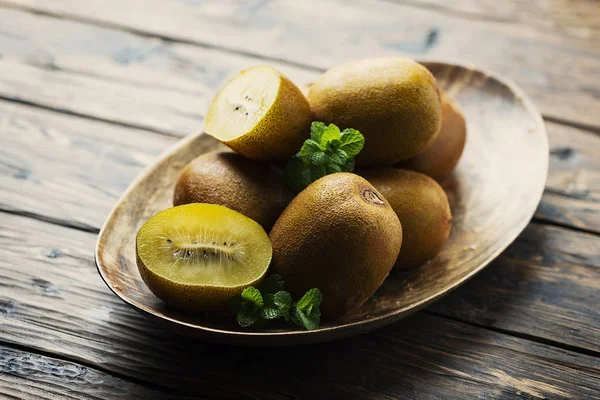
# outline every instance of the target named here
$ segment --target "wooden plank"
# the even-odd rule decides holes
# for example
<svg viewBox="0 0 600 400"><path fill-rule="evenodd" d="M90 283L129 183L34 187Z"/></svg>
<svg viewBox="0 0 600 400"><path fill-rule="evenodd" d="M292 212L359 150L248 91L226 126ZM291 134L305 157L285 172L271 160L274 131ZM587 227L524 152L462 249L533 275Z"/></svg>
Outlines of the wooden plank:
<svg viewBox="0 0 600 400"><path fill-rule="evenodd" d="M546 185L546 190L541 203L536 213L536 218L575 227L593 232L600 233L600 137L595 134L578 129L546 122L551 148L549 175Z"/></svg>
<svg viewBox="0 0 600 400"><path fill-rule="evenodd" d="M77 362L138 380L208 397L283 399L288 398L319 398L325 386L329 397L344 398L388 399L401 397L420 398L553 398L591 398L600 395L600 358L587 356L421 313L371 334L326 344L283 349L253 348L240 349L184 339L158 328L117 299L104 285L95 270L91 254L96 235L17 216L4 215L1 220L0 252L2 340L44 351ZM577 290L590 291L580 284ZM569 240L572 246L577 246L576 240Z"/></svg>
<svg viewBox="0 0 600 400"><path fill-rule="evenodd" d="M445 14L454 14L467 19L476 19L507 24L517 24L522 25L524 29L529 28L564 35L573 38L598 41L600 37L600 10L596 2L587 0L549 1L511 0L504 1L500 4L494 0L464 0L460 1L444 0L386 0L394 2L433 10Z"/></svg>
<svg viewBox="0 0 600 400"><path fill-rule="evenodd" d="M98 230L113 205L134 177L161 152L174 142L175 138L140 130L129 129L16 105L3 103L0 107L0 135L2 143L0 150L0 208L21 213L41 215L56 221L88 230Z"/></svg>
<svg viewBox="0 0 600 400"><path fill-rule="evenodd" d="M111 3L104 0L4 0L9 5L134 31L149 35L226 49L238 53L259 55L300 65L325 68L338 63L358 58L395 55L466 62L504 74L519 83L538 104L545 115L599 128L600 115L594 112L600 105L597 94L600 89L596 76L600 75L600 50L596 44L585 39L569 37L552 31L542 32L526 29L521 26L470 20L454 15L443 15L434 11L386 2L374 2L365 0L316 2L266 1L238 2L234 0L215 0L202 2L153 0L115 0Z"/></svg>
<svg viewBox="0 0 600 400"><path fill-rule="evenodd" d="M24 214L32 214L64 224L94 231L99 229L110 210L132 180L163 151L177 140L174 138L137 129L128 129L96 121L68 116L0 101L0 135L3 145L0 149L0 208ZM600 185L600 137L556 124L548 123L550 141L554 150L552 155L546 193L536 214L538 218L600 233L599 209Z"/></svg>
<svg viewBox="0 0 600 400"><path fill-rule="evenodd" d="M577 233L563 229L534 223L529 226L499 259L463 287L431 307L432 311L483 326L496 328L576 346L595 352L600 356L600 311L597 306L600 302L600 238L596 235Z"/></svg>
<svg viewBox="0 0 600 400"><path fill-rule="evenodd" d="M264 64L263 59L224 53L220 51L158 40L116 30L96 27L75 22L46 17L16 10L0 8L0 96L78 114L180 136L201 131L203 117L214 95L227 78L250 66ZM315 78L316 72L292 67L279 63L269 63L298 82L306 82Z"/></svg>
<svg viewBox="0 0 600 400"><path fill-rule="evenodd" d="M21 350L0 344L0 397L7 399L46 399L51 400L74 399L126 399L155 400L168 398L177 399L190 398L150 389L144 386L124 380L107 373L79 364Z"/></svg>

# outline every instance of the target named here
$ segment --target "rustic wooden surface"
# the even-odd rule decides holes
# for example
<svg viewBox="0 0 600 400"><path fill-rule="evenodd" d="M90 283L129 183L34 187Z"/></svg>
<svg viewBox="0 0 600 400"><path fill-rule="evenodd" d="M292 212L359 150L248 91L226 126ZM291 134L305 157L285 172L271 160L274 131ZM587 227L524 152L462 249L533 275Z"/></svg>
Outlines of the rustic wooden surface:
<svg viewBox="0 0 600 400"><path fill-rule="evenodd" d="M414 0L294 2L290 1L92 0L0 0L0 382L0 398L322 398L324 392L335 398L488 399L591 399L600 397L600 202L600 72L600 5L594 1L476 1ZM225 347L178 339L121 303L100 280L92 260L97 231L119 196L135 176L178 137L200 131L205 107L222 80L244 67L264 63L274 65L299 83L313 79L325 67L354 58L392 54L470 63L501 73L516 81L530 95L545 117L551 148L549 178L533 222L500 258L456 292L404 321L354 339L282 351Z"/></svg>

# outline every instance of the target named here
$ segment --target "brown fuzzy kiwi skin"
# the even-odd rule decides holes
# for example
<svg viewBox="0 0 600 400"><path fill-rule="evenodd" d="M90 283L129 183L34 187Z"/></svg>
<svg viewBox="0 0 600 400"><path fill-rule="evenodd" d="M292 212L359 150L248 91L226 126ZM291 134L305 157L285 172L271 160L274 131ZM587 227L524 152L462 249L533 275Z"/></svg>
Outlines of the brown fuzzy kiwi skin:
<svg viewBox="0 0 600 400"><path fill-rule="evenodd" d="M359 130L365 138L365 144L362 151L356 158L356 164L364 166L389 165L416 155L434 140L441 126L441 104L439 90L435 77L423 66L411 60L397 57L361 60L333 67L322 75L310 88L308 98L315 120L335 124L341 129L350 128Z"/></svg>
<svg viewBox="0 0 600 400"><path fill-rule="evenodd" d="M436 181L426 175L412 171L393 168L384 168L356 171L370 182L388 201L402 223L404 236L401 250L394 267L400 269L416 267L435 257L439 253L449 236L452 222L452 215L446 193Z"/></svg>
<svg viewBox="0 0 600 400"><path fill-rule="evenodd" d="M234 210L260 223L267 233L295 195L284 183L281 171L269 164L247 159L240 155L232 152L215 152L203 154L191 161L180 174L174 190L173 205L178 205L198 202L223 205Z"/></svg>
<svg viewBox="0 0 600 400"><path fill-rule="evenodd" d="M175 309L186 312L195 313L213 311L227 311L228 305L231 299L235 296L241 294L244 288L251 286L258 286L262 281L266 275L267 270L257 279L244 285L229 287L217 287L204 285L176 284L155 273L146 267L138 255L137 244L136 246L136 257L138 269L143 280L153 294L162 300L169 306Z"/></svg>
<svg viewBox="0 0 600 400"><path fill-rule="evenodd" d="M394 264L402 243L402 227L395 213L383 196L364 179L352 173L335 173L317 180L296 196L277 221L269 235L273 248L271 272L281 274L294 298L299 298L310 288L317 288L324 294L321 309L323 318L330 319L346 314L364 303L384 281Z"/></svg>
<svg viewBox="0 0 600 400"><path fill-rule="evenodd" d="M308 102L298 87L286 77L280 74L280 83L277 96L270 109L256 125L252 131L235 139L222 142L236 152L248 158L258 160L284 159L292 157L300 148L305 140L309 138L312 116ZM240 75L248 71L241 71ZM212 136L211 132L207 130L208 134Z"/></svg>
<svg viewBox="0 0 600 400"><path fill-rule="evenodd" d="M446 93L442 92L442 126L436 139L420 153L406 160L402 161L394 166L399 168L408 169L425 174L440 182L450 175L458 163L463 152L466 142L467 131L465 118L458 104L447 95Z"/></svg>

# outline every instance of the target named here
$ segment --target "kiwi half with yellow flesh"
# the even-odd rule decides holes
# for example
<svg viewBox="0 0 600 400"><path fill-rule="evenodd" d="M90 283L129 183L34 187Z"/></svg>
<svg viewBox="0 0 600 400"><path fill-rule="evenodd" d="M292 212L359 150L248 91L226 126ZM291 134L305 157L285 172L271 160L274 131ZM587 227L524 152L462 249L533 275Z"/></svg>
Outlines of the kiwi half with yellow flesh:
<svg viewBox="0 0 600 400"><path fill-rule="evenodd" d="M225 309L230 299L242 292L245 287L260 284L271 262L272 252L271 243L265 231L259 224L237 212L220 205L194 203L171 208L161 211L148 220L139 231L136 240L137 265L144 281L152 292L170 306L180 310L196 312Z"/></svg>
<svg viewBox="0 0 600 400"><path fill-rule="evenodd" d="M365 138L364 148L356 158L357 165L389 165L416 155L434 140L441 126L441 104L439 90L435 77L422 65L412 60L397 57L368 59L352 62L334 67L325 72L309 89L308 98L315 120L335 124L341 129L350 128L359 130Z"/></svg>
<svg viewBox="0 0 600 400"><path fill-rule="evenodd" d="M458 163L465 147L467 131L466 130L466 122L463 114L460 109L459 105L446 94L442 91L442 125L439 133L436 139L420 153L406 160L394 165L394 167L408 169L428 175L439 182L448 176L454 169Z"/></svg>
<svg viewBox="0 0 600 400"><path fill-rule="evenodd" d="M426 175L412 171L393 168L376 169L356 171L362 176L368 180L387 200L397 215L403 227L403 240L401 249L394 268L408 268L417 266L435 257L440 251L450 235L452 216L447 195L438 183Z"/></svg>
<svg viewBox="0 0 600 400"><path fill-rule="evenodd" d="M257 66L244 71L230 81L216 96L210 106L205 119L205 128L206 132L245 157L258 160L289 158L294 155L309 136L312 117L307 99L291 81L273 68L265 66Z"/></svg>
<svg viewBox="0 0 600 400"><path fill-rule="evenodd" d="M282 172L275 167L267 163L251 160L232 152L214 152L204 154L191 161L183 170L175 186L173 202L175 206L194 202L203 203L220 204L239 212L261 224L268 232L295 194L284 184Z"/></svg>
<svg viewBox="0 0 600 400"><path fill-rule="evenodd" d="M272 272L281 274L294 298L298 298L311 288L317 288L324 294L321 309L324 318L334 318L347 313L363 304L383 282L394 264L402 243L402 228L397 216L385 198L365 179L350 173L335 173L324 177L312 183L295 197L277 221L269 234L273 247Z"/></svg>

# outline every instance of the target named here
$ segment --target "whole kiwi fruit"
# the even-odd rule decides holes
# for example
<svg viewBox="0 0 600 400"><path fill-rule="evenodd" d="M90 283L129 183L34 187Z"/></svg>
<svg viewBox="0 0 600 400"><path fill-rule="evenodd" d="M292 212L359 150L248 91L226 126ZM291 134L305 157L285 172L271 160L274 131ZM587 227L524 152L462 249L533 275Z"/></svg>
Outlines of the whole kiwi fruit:
<svg viewBox="0 0 600 400"><path fill-rule="evenodd" d="M434 140L441 126L441 104L439 90L435 77L421 64L405 58L392 57L368 59L352 62L334 67L325 72L309 89L308 98L314 120L336 124L340 129L351 128L359 130L365 138L365 144L362 151L356 158L357 165L389 165L416 155Z"/></svg>
<svg viewBox="0 0 600 400"><path fill-rule="evenodd" d="M444 92L441 93L442 105L442 125L439 133L434 141L422 151L418 154L412 157L394 165L396 167L413 170L427 175L433 178L439 182L448 176L454 169L458 163L465 147L467 131L465 118L458 104Z"/></svg>
<svg viewBox="0 0 600 400"><path fill-rule="evenodd" d="M321 311L324 318L333 318L346 314L364 303L384 281L394 264L402 243L402 228L397 216L386 199L366 180L352 173L333 173L314 182L296 196L278 219L269 235L273 247L272 272L280 274L285 280L287 288L296 299L312 288L318 288L323 294Z"/></svg>
<svg viewBox="0 0 600 400"><path fill-rule="evenodd" d="M175 206L191 203L207 203L223 205L244 215L259 223L268 232L271 228L281 213L293 198L293 192L284 184L281 171L270 164L247 159L242 156L232 152L214 152L201 155L190 162L182 171L175 185L173 200Z"/></svg>
<svg viewBox="0 0 600 400"><path fill-rule="evenodd" d="M367 180L387 199L401 222L403 229L403 240L401 250L395 264L395 268L408 268L417 266L435 257L440 251L450 235L452 216L451 211L446 193L436 181L426 175L412 171L393 168L383 168L381 169L363 170L358 172Z"/></svg>

